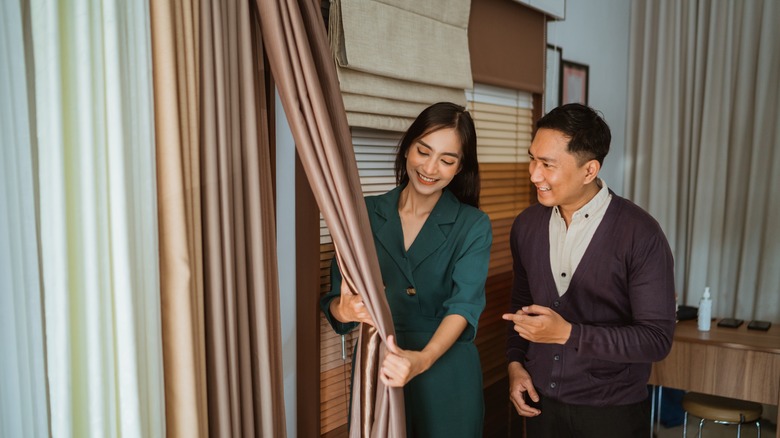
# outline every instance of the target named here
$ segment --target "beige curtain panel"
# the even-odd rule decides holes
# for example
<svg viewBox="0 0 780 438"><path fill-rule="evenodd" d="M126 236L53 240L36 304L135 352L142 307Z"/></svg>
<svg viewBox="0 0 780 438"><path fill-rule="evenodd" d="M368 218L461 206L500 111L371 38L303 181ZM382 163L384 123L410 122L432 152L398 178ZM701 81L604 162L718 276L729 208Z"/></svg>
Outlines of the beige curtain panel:
<svg viewBox="0 0 780 438"><path fill-rule="evenodd" d="M351 288L361 294L368 310L377 325L375 329L362 325L354 372L350 435L356 437L405 437L405 424L402 388L386 388L378 378L378 367L385 354L384 339L394 333L393 324L384 293L379 266L361 191L350 135L340 94L333 60L329 52L326 33L317 5L311 0L257 0L268 58L295 141L298 152L322 214L331 232L341 270Z"/></svg>
<svg viewBox="0 0 780 438"><path fill-rule="evenodd" d="M150 3L154 90L160 268L160 277L166 417L167 435L173 437L208 437L208 424L203 293L202 241L201 236L199 101L198 71L199 67L199 7L188 0L171 2L155 1Z"/></svg>
<svg viewBox="0 0 780 438"><path fill-rule="evenodd" d="M780 322L780 228L780 198L776 193L780 183L780 129L780 61L780 3L774 0L701 2L667 2L660 0L637 0L632 4L626 160L629 164L624 192L655 216L667 235L675 257L676 285L682 304L696 304L707 285L714 295L713 314L747 320L756 319Z"/></svg>
<svg viewBox="0 0 780 438"><path fill-rule="evenodd" d="M329 31L331 48L337 61L337 72L350 126L356 126L397 131L404 131L425 107L438 101L451 101L465 106L464 89L472 88L472 82L467 30L470 10L470 0L435 0L422 2L403 0L333 0L329 15Z"/></svg>

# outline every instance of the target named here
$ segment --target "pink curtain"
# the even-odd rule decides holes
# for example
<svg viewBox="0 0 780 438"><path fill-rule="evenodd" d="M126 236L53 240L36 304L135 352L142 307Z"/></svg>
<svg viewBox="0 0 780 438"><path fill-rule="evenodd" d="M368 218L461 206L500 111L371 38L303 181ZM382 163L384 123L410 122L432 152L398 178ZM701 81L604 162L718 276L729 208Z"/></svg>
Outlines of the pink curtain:
<svg viewBox="0 0 780 438"><path fill-rule="evenodd" d="M311 0L257 0L263 36L270 64L304 169L333 239L339 264L346 281L361 294L368 310L376 324L376 329L362 325L354 372L350 435L366 437L405 437L405 424L402 388L386 388L378 378L379 363L385 354L384 340L395 332L385 295L369 222L363 199L349 130L324 26L318 4Z"/></svg>

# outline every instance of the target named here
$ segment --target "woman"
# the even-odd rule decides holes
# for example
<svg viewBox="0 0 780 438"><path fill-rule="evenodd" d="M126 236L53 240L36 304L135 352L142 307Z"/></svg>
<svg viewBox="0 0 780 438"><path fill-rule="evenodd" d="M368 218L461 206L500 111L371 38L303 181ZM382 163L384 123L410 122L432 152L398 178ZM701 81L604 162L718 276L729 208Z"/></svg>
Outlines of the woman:
<svg viewBox="0 0 780 438"><path fill-rule="evenodd" d="M379 371L381 380L388 386L404 388L408 437L481 437L483 417L482 375L478 351L473 343L479 317L485 306L484 286L487 274L492 235L489 217L478 209L479 177L474 123L465 108L451 103L437 103L423 110L401 139L395 163L397 187L384 195L367 197L366 202L388 302L395 326L397 339L388 338L388 353ZM331 291L321 299L321 307L336 332L342 334L349 332L361 322L374 325L360 298L348 290L334 262L331 271Z"/></svg>

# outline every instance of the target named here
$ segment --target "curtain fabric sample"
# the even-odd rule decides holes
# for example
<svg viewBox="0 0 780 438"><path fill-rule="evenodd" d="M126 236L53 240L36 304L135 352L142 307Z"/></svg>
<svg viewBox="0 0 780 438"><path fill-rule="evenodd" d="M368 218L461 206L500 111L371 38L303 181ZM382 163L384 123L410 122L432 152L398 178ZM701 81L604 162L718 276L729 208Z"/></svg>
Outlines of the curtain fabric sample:
<svg viewBox="0 0 780 438"><path fill-rule="evenodd" d="M3 156L0 165L0 437L50 437L43 337L43 312L37 232L36 193L33 139L31 137L29 111L35 109L28 100L29 94L25 58L30 41L25 41L22 23L28 21L18 1L9 1L0 6L0 93L4 98L0 100L0 142Z"/></svg>
<svg viewBox="0 0 780 438"><path fill-rule="evenodd" d="M165 394L166 432L169 437L208 437L208 422L206 378L202 236L200 191L199 78L199 5L196 0L173 1L150 1L153 64L157 181L160 265L160 292L163 354L165 374Z"/></svg>
<svg viewBox="0 0 780 438"><path fill-rule="evenodd" d="M128 3L76 1L68 5L44 0L36 0L31 3L34 50L36 114L40 197L40 244L45 307L46 347L50 395L51 431L59 436L161 436L164 432L160 328L154 144L152 117L148 8L145 2Z"/></svg>
<svg viewBox="0 0 780 438"><path fill-rule="evenodd" d="M469 18L470 2L466 0L417 2L402 0L337 0L332 2L329 15L330 45L336 59L341 90L345 93L345 106L350 125L387 130L404 131L425 107L439 101L449 101L465 105L464 89L471 88L472 84L467 30Z"/></svg>
<svg viewBox="0 0 780 438"><path fill-rule="evenodd" d="M268 118L267 76L262 67L263 52L259 42L257 16L247 2L213 2L203 0L201 4L201 120L204 280L209 431L211 436L256 436L285 437L285 430L275 233Z"/></svg>
<svg viewBox="0 0 780 438"><path fill-rule="evenodd" d="M463 0L444 2L417 2L362 0L338 0L340 7L331 19L341 26L334 26L333 38L339 42L335 55L340 66L380 76L453 88L470 88L472 83L469 59L467 31L470 2Z"/></svg>
<svg viewBox="0 0 780 438"><path fill-rule="evenodd" d="M350 435L367 437L405 437L405 425L402 389L385 387L377 377L378 366L386 351L382 340L395 332L382 285L381 276L362 194L348 128L332 59L329 55L325 31L318 9L310 0L286 1L258 0L265 44L271 66L302 163L318 203L332 236L341 270L352 290L360 293L369 312L377 325L375 329L361 325L353 389Z"/></svg>
<svg viewBox="0 0 780 438"><path fill-rule="evenodd" d="M780 185L780 156L775 147L780 141L780 30L775 24L780 20L780 6L775 1L669 2L654 0L638 0L633 3L631 21L631 52L626 156L629 168L625 191L632 199L655 216L666 232L675 255L676 286L682 303L696 305L705 286L710 286L714 299L713 315L780 321L780 247L776 244L780 239L780 199L771 192Z"/></svg>

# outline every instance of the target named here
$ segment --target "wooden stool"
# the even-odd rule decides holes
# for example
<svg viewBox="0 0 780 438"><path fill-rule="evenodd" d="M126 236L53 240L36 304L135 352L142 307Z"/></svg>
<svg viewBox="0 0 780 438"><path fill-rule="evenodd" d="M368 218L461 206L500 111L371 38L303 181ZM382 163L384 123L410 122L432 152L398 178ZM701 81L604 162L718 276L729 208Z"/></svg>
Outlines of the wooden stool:
<svg viewBox="0 0 780 438"><path fill-rule="evenodd" d="M706 420L721 424L737 425L737 437L741 437L741 425L750 422L755 422L757 429L758 438L762 435L759 420L762 413L762 405L757 403L721 397L698 393L690 392L683 396L682 405L685 412L684 416L683 437L687 436L688 413L700 418L698 437L701 438L703 425Z"/></svg>

